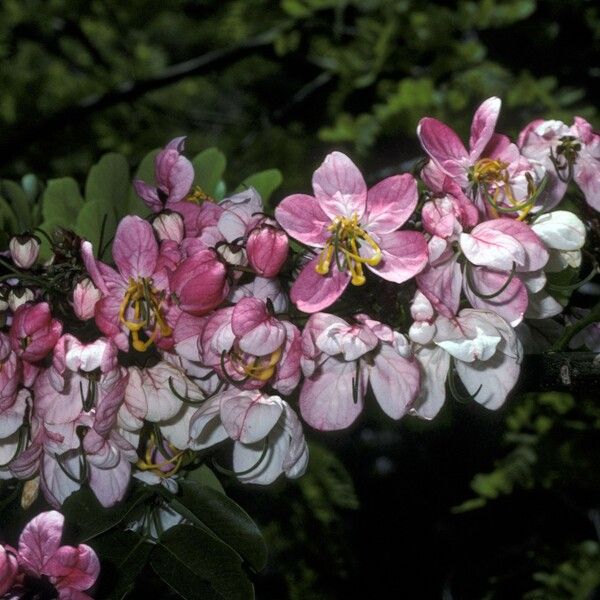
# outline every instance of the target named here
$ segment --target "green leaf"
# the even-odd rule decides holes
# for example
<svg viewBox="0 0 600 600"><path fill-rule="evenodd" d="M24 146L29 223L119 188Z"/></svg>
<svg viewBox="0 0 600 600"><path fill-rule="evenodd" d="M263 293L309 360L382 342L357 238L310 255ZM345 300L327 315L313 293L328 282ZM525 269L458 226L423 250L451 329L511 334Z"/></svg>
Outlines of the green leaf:
<svg viewBox="0 0 600 600"><path fill-rule="evenodd" d="M226 158L224 154L216 148L209 148L200 153L191 160L195 173L194 186L198 186L208 195L214 197L217 190L217 187L222 178L226 168Z"/></svg>
<svg viewBox="0 0 600 600"><path fill-rule="evenodd" d="M91 490L86 487L69 496L61 508L68 521L76 525L78 532L77 539L82 542L90 540L109 530L120 523L143 501L150 496L152 492L144 486L138 486L125 499L114 507L106 508L102 507Z"/></svg>
<svg viewBox="0 0 600 600"><path fill-rule="evenodd" d="M129 174L129 166L125 157L116 153L108 153L101 157L100 161L90 169L85 186L85 198L87 202L97 202L106 211L113 206L116 211L122 211L126 204L130 185Z"/></svg>
<svg viewBox="0 0 600 600"><path fill-rule="evenodd" d="M14 213L12 209L8 203L4 198L0 196L0 228L4 231L9 234L14 234L18 233L18 223L17 218Z"/></svg>
<svg viewBox="0 0 600 600"><path fill-rule="evenodd" d="M242 191L250 187L254 187L259 193L266 204L274 191L281 185L283 178L279 169L268 169L254 174L246 178L238 187L236 191Z"/></svg>
<svg viewBox="0 0 600 600"><path fill-rule="evenodd" d="M12 209L17 220L17 232L21 233L32 228L31 205L24 190L16 182L5 179L0 181L0 195L8 201Z"/></svg>
<svg viewBox="0 0 600 600"><path fill-rule="evenodd" d="M196 524L207 529L232 548L257 570L264 568L267 558L267 548L261 533L256 524L243 509L227 496L211 487L188 480L180 481L181 494L177 496L177 501L191 512ZM177 510L178 506L175 502L172 507Z"/></svg>
<svg viewBox="0 0 600 600"><path fill-rule="evenodd" d="M55 222L66 228L70 227L74 224L75 217L83 206L83 202L77 182L73 179L69 177L64 178L49 180L45 191L42 198L42 213L44 222Z"/></svg>
<svg viewBox="0 0 600 600"><path fill-rule="evenodd" d="M136 579L148 561L153 545L149 543L140 535L131 531L113 531L94 539L93 546L101 561L101 572L100 585L95 597L116 600L122 600L133 587Z"/></svg>
<svg viewBox="0 0 600 600"><path fill-rule="evenodd" d="M182 524L167 530L160 538L151 556L151 564L156 573L169 585L185 598L193 599L210 597L202 590L201 596L193 585L199 581L190 581L190 574L208 583L215 593L213 597L228 600L246 600L254 598L253 587L243 570L241 560L232 549L207 532L191 525Z"/></svg>
<svg viewBox="0 0 600 600"><path fill-rule="evenodd" d="M78 214L74 230L79 235L85 238L91 242L93 246L95 255L99 258L107 259L107 256L99 257L98 254L100 250L99 246L102 224L105 218L106 218L102 243L104 245L113 237L117 226L117 219L113 208L98 200L94 200L86 202Z"/></svg>
<svg viewBox="0 0 600 600"><path fill-rule="evenodd" d="M188 472L186 476L186 479L211 488L223 494L225 494L224 488L219 480L212 470L204 464L199 467Z"/></svg>

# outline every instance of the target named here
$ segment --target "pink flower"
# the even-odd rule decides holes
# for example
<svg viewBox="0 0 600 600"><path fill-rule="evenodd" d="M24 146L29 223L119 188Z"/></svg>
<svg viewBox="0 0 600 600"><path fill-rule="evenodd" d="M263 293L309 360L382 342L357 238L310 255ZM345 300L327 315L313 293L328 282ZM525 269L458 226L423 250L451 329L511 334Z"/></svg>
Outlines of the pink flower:
<svg viewBox="0 0 600 600"><path fill-rule="evenodd" d="M9 247L12 260L17 267L24 269L29 269L36 261L38 257L40 248L40 240L36 236L28 234L14 237L10 240Z"/></svg>
<svg viewBox="0 0 600 600"><path fill-rule="evenodd" d="M30 577L38 578L47 577L50 584L57 590L59 600L83 600L92 598L83 592L93 586L100 572L99 561L93 549L83 543L76 547L60 545L64 524L64 517L56 511L47 511L39 514L26 525L19 539L18 550L18 560L20 569Z"/></svg>
<svg viewBox="0 0 600 600"><path fill-rule="evenodd" d="M600 135L593 131L592 126L583 118L575 117L574 124L570 127L560 121L550 121L536 120L525 127L519 136L519 145L524 156L543 164L551 179L550 192L551 198L545 207L550 208L559 203L566 191L568 183L571 179L580 187L588 204L596 210L600 212Z"/></svg>
<svg viewBox="0 0 600 600"><path fill-rule="evenodd" d="M87 320L93 318L96 304L101 299L102 294L89 278L86 278L77 283L73 291L73 309L76 316L82 320Z"/></svg>
<svg viewBox="0 0 600 600"><path fill-rule="evenodd" d="M195 316L200 316L209 312L218 306L229 295L229 284L227 280L227 268L212 249L205 249L197 252L182 261L170 276L170 285L181 310Z"/></svg>
<svg viewBox="0 0 600 600"><path fill-rule="evenodd" d="M421 233L410 231L398 231L415 209L418 195L415 180L409 175L393 176L382 181L368 191L361 173L348 157L338 152L329 155L313 175L314 196L295 194L284 199L275 210L276 218L289 235L320 252L303 269L291 290L291 299L304 312L316 312L330 305L341 296L348 284L362 285L366 282L364 266L386 280L401 283L416 275L427 263L426 242Z"/></svg>
<svg viewBox="0 0 600 600"><path fill-rule="evenodd" d="M22 359L29 362L36 362L44 358L55 346L62 332L62 324L57 320L52 318L50 307L46 302L31 304L20 305L14 313L9 336L13 351Z"/></svg>
<svg viewBox="0 0 600 600"><path fill-rule="evenodd" d="M283 473L289 478L298 478L305 472L308 461L308 448L305 441L300 420L287 403L277 396L267 396L258 391L248 391L232 389L221 393L206 401L195 414L190 425L191 447L198 450L210 447L228 438L234 440L233 461L233 471L242 482L267 485L273 482Z"/></svg>
<svg viewBox="0 0 600 600"><path fill-rule="evenodd" d="M95 260L90 242L82 242L81 252L86 268L94 283L102 293L102 298L95 306L95 316L97 327L123 351L128 351L130 334L133 348L138 351L144 351L154 343L167 344L172 332L168 319L169 290L168 273L173 264L171 242L165 242L159 247L150 224L137 216L128 216L121 221L117 229L112 249L117 270Z"/></svg>
<svg viewBox="0 0 600 600"><path fill-rule="evenodd" d="M337 430L349 427L362 411L364 399L369 383L377 401L384 412L393 419L399 419L405 414L415 399L419 390L419 368L411 353L407 340L389 327L364 315L355 315L356 324L351 325L337 316L325 313L317 313L310 318L303 331L302 344L303 355L302 366L305 377L300 394L300 408L302 416L312 427L322 430Z"/></svg>
<svg viewBox="0 0 600 600"><path fill-rule="evenodd" d="M297 327L286 321L280 320L271 314L265 302L257 298L242 298L232 307L222 309L213 314L207 322L202 332L201 345L204 364L216 370L221 377L246 389L260 388L269 383L281 393L288 394L294 390L300 380L300 333Z"/></svg>
<svg viewBox="0 0 600 600"><path fill-rule="evenodd" d="M257 274L263 277L276 277L288 256L289 245L287 235L279 227L266 224L262 224L251 231L246 242L246 248L249 265Z"/></svg>
<svg viewBox="0 0 600 600"><path fill-rule="evenodd" d="M186 198L191 188L194 178L194 170L190 161L182 155L185 141L185 137L178 137L169 142L162 151L157 154L155 161L155 171L156 187L139 180L134 181L134 187L137 193L154 212L159 212L164 208L172 208Z"/></svg>
<svg viewBox="0 0 600 600"><path fill-rule="evenodd" d="M498 216L498 212L510 212L524 216L531 210L538 196L538 186L544 173L542 167L538 169L519 153L519 149L505 136L494 133L501 106L500 98L492 97L481 104L473 116L468 151L454 131L446 125L436 119L427 117L420 120L417 130L421 143L431 160L422 172L426 182L441 182L447 175L463 190L470 193L483 215Z"/></svg>

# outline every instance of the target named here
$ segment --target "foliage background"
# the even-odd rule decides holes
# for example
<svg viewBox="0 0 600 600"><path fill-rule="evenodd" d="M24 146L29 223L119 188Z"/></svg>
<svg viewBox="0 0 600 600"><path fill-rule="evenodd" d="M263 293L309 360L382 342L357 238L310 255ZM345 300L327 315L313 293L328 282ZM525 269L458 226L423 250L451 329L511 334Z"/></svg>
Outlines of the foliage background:
<svg viewBox="0 0 600 600"><path fill-rule="evenodd" d="M190 156L216 145L228 156L227 179L235 184L251 174L273 166L283 172L283 184L274 195L275 201L290 191L308 191L311 172L333 147L351 153L373 181L412 164L421 155L414 131L419 118L428 114L452 123L465 136L474 107L490 94L503 97L502 130L514 135L531 117L569 119L577 113L598 124L600 81L600 7L591 0L462 0L455 2L404 0L128 0L3 0L0 9L0 177L18 179L31 171L43 179L72 175L82 184L89 169L107 150L123 153L134 167L145 154L176 135L186 135ZM272 552L267 569L254 577L259 598L391 597L416 592L419 598L600 598L600 479L598 475L600 414L595 393L584 394L515 394L498 414L450 401L436 422L387 423L373 410L351 431L336 435L314 435L310 473L297 483L282 483L269 490L248 489L225 480L227 491L262 525Z"/></svg>

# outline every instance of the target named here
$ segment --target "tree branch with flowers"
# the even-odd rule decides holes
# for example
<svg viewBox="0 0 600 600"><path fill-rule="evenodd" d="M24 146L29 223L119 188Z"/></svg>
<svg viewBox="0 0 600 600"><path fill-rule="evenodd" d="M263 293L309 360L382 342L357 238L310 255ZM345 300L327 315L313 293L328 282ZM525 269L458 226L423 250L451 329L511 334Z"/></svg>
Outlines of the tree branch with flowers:
<svg viewBox="0 0 600 600"><path fill-rule="evenodd" d="M313 174L312 193L289 194L273 208L266 201L281 179L275 170L261 172L227 193L224 157L213 148L190 160L184 154L185 137L176 138L144 159L130 190L125 159L109 154L89 173L84 200L73 180L3 182L2 216L9 244L1 259L0 404L0 478L9 503L49 508L25 527L17 550L5 539L0 547L0 593L26 594L45 585L61 598L84 597L98 576L97 546L101 564L113 562L122 572L108 593L100 575L99 597L128 593L146 568L182 597L195 598L200 592L226 598L252 598L253 586L247 572L265 567L266 549L259 530L246 513L226 495L214 472L247 484L270 485L281 477L300 478L311 465L304 427L321 432L346 429L359 419L365 403L374 400L389 419L434 419L449 396L496 410L506 402L520 377L526 354L562 352L569 348L600 352L600 306L574 307L571 296L579 287L592 285L599 269L586 212L600 210L600 136L579 116L571 126L557 121L535 121L523 129L516 143L496 131L501 101L490 97L474 114L468 150L449 126L426 116L416 130L428 159L418 176L395 174L368 188L358 167L340 151L329 154ZM63 518L56 510L63 510L83 546L59 547ZM573 185L578 187L589 207L563 208L560 203ZM122 552L102 554L108 540L117 540Z"/></svg>

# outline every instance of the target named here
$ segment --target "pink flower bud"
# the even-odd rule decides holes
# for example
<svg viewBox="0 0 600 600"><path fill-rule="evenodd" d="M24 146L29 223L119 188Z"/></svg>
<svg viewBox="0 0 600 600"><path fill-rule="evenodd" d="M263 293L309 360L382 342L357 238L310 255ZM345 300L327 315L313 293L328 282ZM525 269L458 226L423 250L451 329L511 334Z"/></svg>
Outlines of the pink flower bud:
<svg viewBox="0 0 600 600"><path fill-rule="evenodd" d="M36 261L38 257L40 248L40 240L36 236L28 234L16 236L11 239L9 243L9 247L12 260L17 267L24 269L29 269Z"/></svg>
<svg viewBox="0 0 600 600"><path fill-rule="evenodd" d="M82 320L87 320L93 317L95 306L102 296L101 292L93 283L89 278L85 278L76 285L73 292L73 309L76 316Z"/></svg>
<svg viewBox="0 0 600 600"><path fill-rule="evenodd" d="M21 306L25 304L34 300L34 292L28 288L24 288L20 287L11 289L8 295L8 305L11 311L14 312Z"/></svg>
<svg viewBox="0 0 600 600"><path fill-rule="evenodd" d="M207 249L199 252L182 261L172 274L170 280L171 289L178 299L181 310L197 316L205 314L219 305L227 296L229 292L229 285L227 281L227 271L224 265L218 258L215 252Z"/></svg>
<svg viewBox="0 0 600 600"><path fill-rule="evenodd" d="M152 221L152 225L160 241L161 240L172 240L179 243L184 239L184 224L183 219L179 213L166 210L158 214Z"/></svg>
<svg viewBox="0 0 600 600"><path fill-rule="evenodd" d="M62 324L52 317L49 305L45 302L32 305L25 304L19 307L15 312L9 335L12 348L15 353L25 361L36 362L44 358L54 347L58 341L62 332Z"/></svg>
<svg viewBox="0 0 600 600"><path fill-rule="evenodd" d="M288 238L285 232L279 228L269 225L261 225L251 231L247 239L246 248L249 264L256 273L264 277L273 277L278 274L288 255Z"/></svg>

